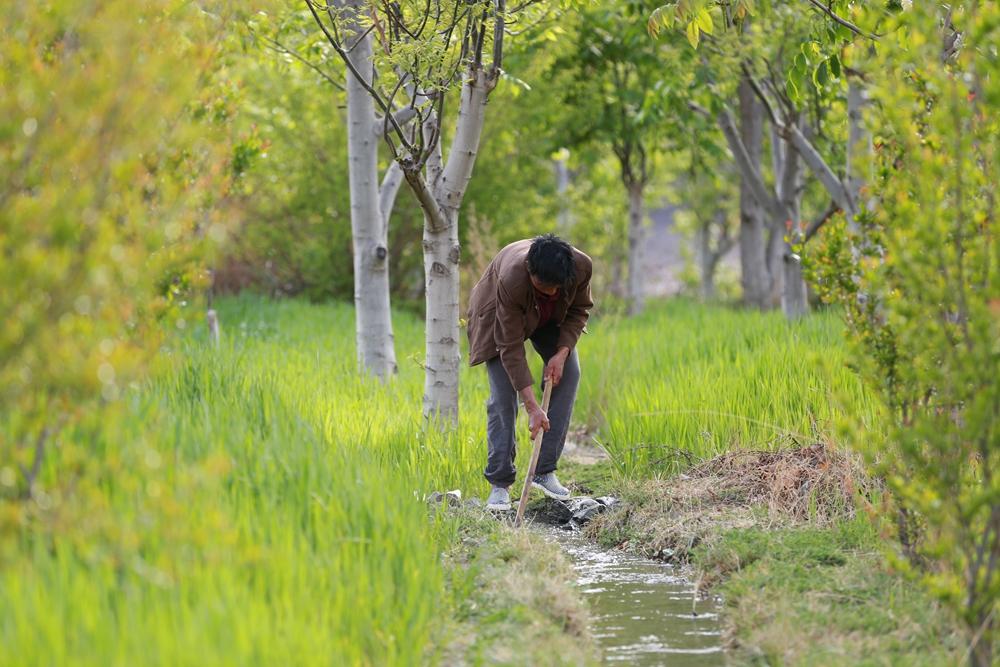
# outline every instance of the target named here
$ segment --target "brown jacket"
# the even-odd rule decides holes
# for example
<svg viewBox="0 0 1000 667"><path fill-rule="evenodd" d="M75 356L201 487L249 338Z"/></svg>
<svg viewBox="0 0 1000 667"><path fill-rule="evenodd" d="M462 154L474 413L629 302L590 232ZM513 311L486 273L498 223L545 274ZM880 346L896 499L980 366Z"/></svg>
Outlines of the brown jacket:
<svg viewBox="0 0 1000 667"><path fill-rule="evenodd" d="M532 240L521 240L504 247L487 266L483 276L473 288L470 298L467 332L470 344L469 361L473 366L499 356L516 391L533 384L533 378L526 360L524 343L534 333L539 321L539 313L527 265L527 254ZM559 324L560 330L557 346L573 348L584 329L592 306L590 283L592 272L592 261L587 255L574 248L576 283L572 288L563 290L563 298L557 301L551 321Z"/></svg>

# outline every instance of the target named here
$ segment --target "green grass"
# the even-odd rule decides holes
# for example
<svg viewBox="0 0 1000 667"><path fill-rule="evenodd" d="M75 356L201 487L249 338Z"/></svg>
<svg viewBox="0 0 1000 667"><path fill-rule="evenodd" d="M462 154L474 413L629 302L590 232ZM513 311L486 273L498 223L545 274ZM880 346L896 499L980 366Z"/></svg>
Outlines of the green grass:
<svg viewBox="0 0 1000 667"><path fill-rule="evenodd" d="M842 324L837 313L822 312L789 324L780 313L755 313L676 300L651 306L645 314L624 324L601 319L591 326L593 333L581 342L584 382L580 394L580 408L623 473L642 476L679 470L692 457L705 458L736 448L770 448L793 439L803 443L829 437L840 414L850 413L868 424L873 436L878 432L877 405L848 365Z"/></svg>
<svg viewBox="0 0 1000 667"><path fill-rule="evenodd" d="M47 484L73 494L43 512L32 503L0 507L17 515L1 523L4 545L0 585L0 664L417 664L432 660L449 639L438 634L454 602L439 555L455 538L455 527L447 519L430 520L421 496L428 490L459 487L479 493L483 427L472 408L485 396L473 377L466 383L466 421L448 436L426 432L420 416L420 369L405 358L419 350L420 322L402 316L397 325L403 362L399 381L386 386L356 377L351 308L242 298L220 304L226 342L216 351L199 334L167 354L149 386L119 410L117 418L78 433L61 433L61 440L78 451L81 485L61 484L76 472L53 454L43 475Z"/></svg>
<svg viewBox="0 0 1000 667"><path fill-rule="evenodd" d="M35 501L0 501L0 664L160 665L273 664L371 665L432 663L444 660L459 631L442 620L462 610L469 580L452 576L445 555L463 540L459 521L429 513L421 498L431 490L462 488L467 495L484 495L486 377L481 369L463 369L460 425L442 434L421 419L422 327L418 318L402 314L395 317L399 377L386 385L357 376L352 311L347 305L319 305L244 297L219 303L224 343L215 350L199 330L163 353L148 385L58 435L48 452ZM682 446L701 456L732 446L763 446L777 432L807 430L830 419L832 395L846 390L857 410L872 411L845 369L835 316L823 315L790 327L779 318L679 303L655 306L638 321L596 320L580 345L584 372L578 417L594 426L621 471L644 474L661 469L669 448ZM516 622L477 616L486 631L492 622Z"/></svg>
<svg viewBox="0 0 1000 667"><path fill-rule="evenodd" d="M889 570L882 555L880 543L867 520L857 519L829 528L805 527L766 530L759 528L729 531L694 554L694 562L711 579L724 580L717 590L725 597L737 662L766 665L952 665L961 663L965 645L955 620L920 587Z"/></svg>

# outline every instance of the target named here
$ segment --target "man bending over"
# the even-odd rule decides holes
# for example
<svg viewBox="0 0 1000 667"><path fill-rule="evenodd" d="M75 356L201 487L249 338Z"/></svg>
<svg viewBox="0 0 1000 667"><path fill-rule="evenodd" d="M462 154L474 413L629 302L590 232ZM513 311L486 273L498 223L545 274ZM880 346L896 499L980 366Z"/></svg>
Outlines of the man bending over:
<svg viewBox="0 0 1000 667"><path fill-rule="evenodd" d="M493 487L487 502L488 509L507 510L511 509L509 489L515 480L515 426L519 395L527 411L532 439L541 430L545 431L535 477L530 482L550 497L562 500L570 498L570 492L558 482L555 473L565 440L580 378L580 369L575 347L588 319L593 304L590 291L592 261L588 256L554 235L547 234L533 239L514 242L501 250L490 263L471 293L467 330L470 344L469 362L473 366L485 362L490 386L487 414L488 459L484 474ZM533 378L527 362L524 343L529 340L544 362L543 382L552 382L553 388L548 414L542 411L536 399Z"/></svg>

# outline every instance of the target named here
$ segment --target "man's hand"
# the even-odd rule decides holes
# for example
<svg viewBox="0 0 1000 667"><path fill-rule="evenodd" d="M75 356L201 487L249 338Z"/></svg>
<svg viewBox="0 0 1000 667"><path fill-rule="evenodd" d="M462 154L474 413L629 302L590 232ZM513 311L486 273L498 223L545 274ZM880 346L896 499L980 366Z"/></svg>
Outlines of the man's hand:
<svg viewBox="0 0 1000 667"><path fill-rule="evenodd" d="M546 379L552 382L553 387L557 386L561 380L563 373L565 362L571 350L567 347L560 347L556 353L549 360L544 370L543 375Z"/></svg>
<svg viewBox="0 0 1000 667"><path fill-rule="evenodd" d="M529 420L529 427L532 440L534 440L540 430L548 431L550 428L550 423L546 413L542 411L538 404L527 408Z"/></svg>

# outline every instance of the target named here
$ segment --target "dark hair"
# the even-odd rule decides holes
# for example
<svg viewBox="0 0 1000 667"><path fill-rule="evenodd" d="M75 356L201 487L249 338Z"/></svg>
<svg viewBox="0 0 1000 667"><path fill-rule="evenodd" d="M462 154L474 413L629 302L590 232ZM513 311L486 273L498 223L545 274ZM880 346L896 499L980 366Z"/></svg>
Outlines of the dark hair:
<svg viewBox="0 0 1000 667"><path fill-rule="evenodd" d="M575 281L575 267L572 247L565 241L553 234L544 234L533 239L527 255L527 261L529 272L544 284L570 288Z"/></svg>

